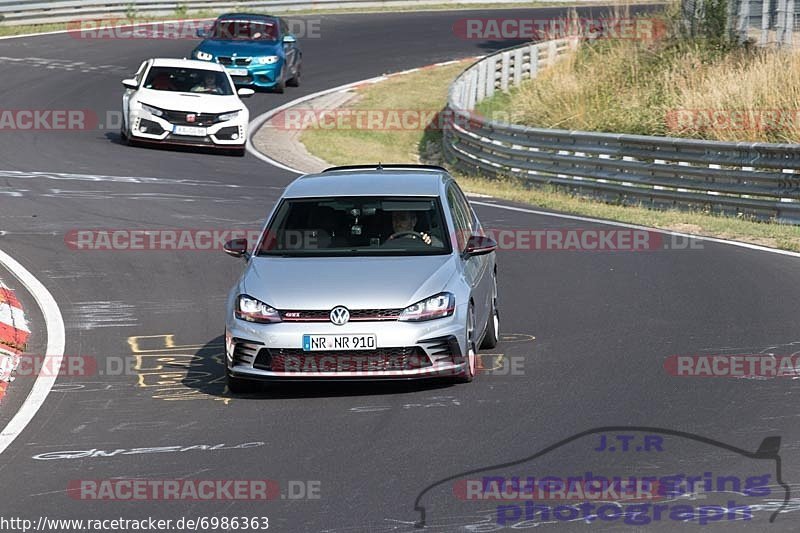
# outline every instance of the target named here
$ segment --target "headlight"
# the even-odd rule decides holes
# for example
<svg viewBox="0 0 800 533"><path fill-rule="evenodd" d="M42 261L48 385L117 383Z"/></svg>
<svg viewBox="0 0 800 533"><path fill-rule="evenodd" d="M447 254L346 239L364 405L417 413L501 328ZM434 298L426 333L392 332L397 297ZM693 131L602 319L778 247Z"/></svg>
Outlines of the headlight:
<svg viewBox="0 0 800 533"><path fill-rule="evenodd" d="M162 110L152 106L142 103L140 103L142 109L152 114L153 115L161 117L165 114Z"/></svg>
<svg viewBox="0 0 800 533"><path fill-rule="evenodd" d="M240 111L236 110L238 111L235 111L223 114L218 117L219 121L223 122L225 121L229 121L235 119L238 115Z"/></svg>
<svg viewBox="0 0 800 533"><path fill-rule="evenodd" d="M422 321L445 317L452 315L455 309L455 297L450 293L441 293L416 303L404 309L399 315L398 320L405 321Z"/></svg>
<svg viewBox="0 0 800 533"><path fill-rule="evenodd" d="M196 50L194 54L196 59L200 60L209 61L213 59L213 55L209 53L200 50Z"/></svg>
<svg viewBox="0 0 800 533"><path fill-rule="evenodd" d="M239 295L237 302L235 316L239 319L251 322L264 323L281 322L280 313L275 309L260 301L247 295Z"/></svg>
<svg viewBox="0 0 800 533"><path fill-rule="evenodd" d="M265 56L263 57L259 57L256 59L256 63L259 64L273 64L279 61L279 56Z"/></svg>

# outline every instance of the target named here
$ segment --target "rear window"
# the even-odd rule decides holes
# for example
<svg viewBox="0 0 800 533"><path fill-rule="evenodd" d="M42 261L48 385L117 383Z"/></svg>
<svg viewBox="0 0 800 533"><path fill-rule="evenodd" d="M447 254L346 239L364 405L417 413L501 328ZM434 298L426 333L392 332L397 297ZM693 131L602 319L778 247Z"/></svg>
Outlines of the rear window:
<svg viewBox="0 0 800 533"><path fill-rule="evenodd" d="M416 197L329 197L317 199L293 199L282 201L262 238L257 255L306 256L397 255L435 255L452 253L439 198Z"/></svg>

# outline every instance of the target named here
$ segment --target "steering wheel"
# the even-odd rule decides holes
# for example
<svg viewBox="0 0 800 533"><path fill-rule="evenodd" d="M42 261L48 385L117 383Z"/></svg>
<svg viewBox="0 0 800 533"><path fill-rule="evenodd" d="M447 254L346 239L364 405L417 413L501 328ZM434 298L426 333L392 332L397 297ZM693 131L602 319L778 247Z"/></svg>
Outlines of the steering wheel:
<svg viewBox="0 0 800 533"><path fill-rule="evenodd" d="M391 235L386 240L393 240L399 238L410 237L421 240L424 242L424 238L422 234L418 232L414 231L405 231L401 232L398 232Z"/></svg>

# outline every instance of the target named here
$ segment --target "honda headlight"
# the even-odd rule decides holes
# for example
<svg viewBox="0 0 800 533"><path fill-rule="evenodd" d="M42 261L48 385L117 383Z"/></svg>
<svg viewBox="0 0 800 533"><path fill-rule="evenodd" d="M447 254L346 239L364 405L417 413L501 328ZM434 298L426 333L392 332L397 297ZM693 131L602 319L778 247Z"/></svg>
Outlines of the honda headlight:
<svg viewBox="0 0 800 533"><path fill-rule="evenodd" d="M148 112L153 115L160 117L164 115L164 113L161 109L142 103L141 102L141 106L143 110Z"/></svg>
<svg viewBox="0 0 800 533"><path fill-rule="evenodd" d="M240 111L236 110L238 111L235 111L219 115L218 119L222 122L229 121L235 119L238 115Z"/></svg>
<svg viewBox="0 0 800 533"><path fill-rule="evenodd" d="M209 61L213 59L213 55L210 53L205 52L200 50L196 50L194 55L196 59L205 61Z"/></svg>
<svg viewBox="0 0 800 533"><path fill-rule="evenodd" d="M235 314L236 318L250 322L263 323L281 322L280 314L277 310L258 300L247 295L241 295L238 297Z"/></svg>
<svg viewBox="0 0 800 533"><path fill-rule="evenodd" d="M256 60L257 64L273 64L278 62L280 56L276 56L272 55L274 56L268 56L258 57Z"/></svg>
<svg viewBox="0 0 800 533"><path fill-rule="evenodd" d="M404 309L398 317L398 320L405 321L422 321L445 317L452 315L455 309L455 297L450 293L441 293L416 303Z"/></svg>

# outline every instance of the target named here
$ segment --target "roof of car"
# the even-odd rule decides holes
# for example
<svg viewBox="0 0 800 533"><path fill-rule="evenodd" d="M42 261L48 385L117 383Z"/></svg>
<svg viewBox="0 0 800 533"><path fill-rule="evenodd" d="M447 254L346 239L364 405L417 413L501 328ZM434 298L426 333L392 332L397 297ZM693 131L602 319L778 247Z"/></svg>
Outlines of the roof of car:
<svg viewBox="0 0 800 533"><path fill-rule="evenodd" d="M217 20L246 20L269 21L275 21L278 17L271 15L264 14L244 13L228 13L217 16Z"/></svg>
<svg viewBox="0 0 800 533"><path fill-rule="evenodd" d="M345 169L339 170L334 168L318 174L310 174L298 178L287 187L283 197L291 198L340 196L438 196L442 182L449 177L445 170L419 168L399 169Z"/></svg>
<svg viewBox="0 0 800 533"><path fill-rule="evenodd" d="M154 58L152 66L161 67L192 68L207 70L224 71L224 67L218 63L206 61L183 59L166 58Z"/></svg>

